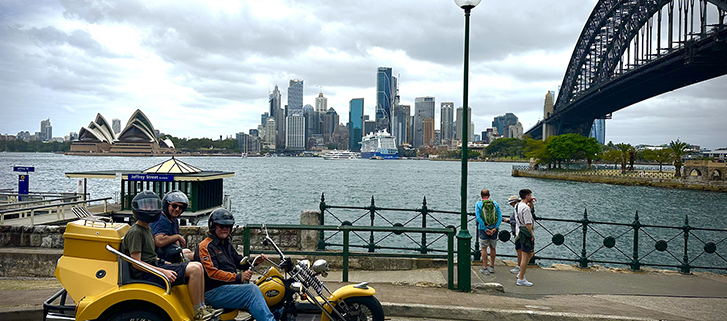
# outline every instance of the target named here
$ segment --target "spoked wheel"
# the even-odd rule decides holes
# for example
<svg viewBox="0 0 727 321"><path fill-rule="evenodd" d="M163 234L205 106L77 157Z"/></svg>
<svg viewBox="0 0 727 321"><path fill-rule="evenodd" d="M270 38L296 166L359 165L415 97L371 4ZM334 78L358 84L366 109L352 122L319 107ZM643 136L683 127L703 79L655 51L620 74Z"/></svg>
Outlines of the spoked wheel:
<svg viewBox="0 0 727 321"><path fill-rule="evenodd" d="M339 310L344 317L343 321L384 321L384 314L383 309L379 301L374 296L366 296L364 297L355 297L344 299L344 304L339 306ZM334 318L337 317L334 313Z"/></svg>

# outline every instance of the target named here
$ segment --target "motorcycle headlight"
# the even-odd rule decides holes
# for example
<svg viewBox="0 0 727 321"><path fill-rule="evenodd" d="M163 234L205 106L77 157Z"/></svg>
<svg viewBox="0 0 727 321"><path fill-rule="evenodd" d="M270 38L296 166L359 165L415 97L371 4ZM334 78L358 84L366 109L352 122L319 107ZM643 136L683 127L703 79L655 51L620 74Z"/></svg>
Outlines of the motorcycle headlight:
<svg viewBox="0 0 727 321"><path fill-rule="evenodd" d="M298 261L298 266L302 267L303 268L309 269L310 267L310 261L305 259L303 260Z"/></svg>
<svg viewBox="0 0 727 321"><path fill-rule="evenodd" d="M317 273L323 275L324 277L327 276L329 269L330 271L329 265L326 260L322 259L318 259L320 260L315 261L312 267L312 270Z"/></svg>

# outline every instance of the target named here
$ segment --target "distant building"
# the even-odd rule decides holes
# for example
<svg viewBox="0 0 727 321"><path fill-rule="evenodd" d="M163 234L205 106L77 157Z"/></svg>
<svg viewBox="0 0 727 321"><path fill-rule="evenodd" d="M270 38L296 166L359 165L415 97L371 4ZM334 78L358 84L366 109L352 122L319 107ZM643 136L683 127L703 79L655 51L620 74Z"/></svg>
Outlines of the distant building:
<svg viewBox="0 0 727 321"><path fill-rule="evenodd" d="M137 109L132 115L127 123L126 127L116 136L107 120L101 114L97 114L96 119L80 129L78 133L78 139L72 143L70 151L77 153L103 153L135 155L150 155L173 152L174 145L170 139L159 140L155 134L157 132L154 128L151 122L141 110Z"/></svg>
<svg viewBox="0 0 727 321"><path fill-rule="evenodd" d="M481 142L481 136L478 134L474 134L474 137L473 142Z"/></svg>
<svg viewBox="0 0 727 321"><path fill-rule="evenodd" d="M423 145L427 145L431 146L435 145L435 142L434 137L435 139L434 131L435 133L434 119L432 118L426 118L422 120L423 138Z"/></svg>
<svg viewBox="0 0 727 321"><path fill-rule="evenodd" d="M40 126L40 132L39 139L42 141L50 141L52 138L52 128L50 118L41 121Z"/></svg>
<svg viewBox="0 0 727 321"><path fill-rule="evenodd" d="M454 139L455 132L454 127L454 118L453 120L454 112L454 102L442 102L440 106L440 123L441 139L442 141Z"/></svg>
<svg viewBox="0 0 727 321"><path fill-rule="evenodd" d="M376 121L372 120L366 120L364 121L363 132L363 136L365 136L376 131Z"/></svg>
<svg viewBox="0 0 727 321"><path fill-rule="evenodd" d="M595 119L593 123L589 137L594 137L601 145L605 145L605 120L607 119Z"/></svg>
<svg viewBox="0 0 727 321"><path fill-rule="evenodd" d="M285 137L284 133L285 127L285 116L284 111L281 107L281 94L277 85L274 88L273 92L269 94L269 117L273 118L276 126L274 129L273 137L266 137L266 141L272 139L274 140L273 146L284 146ZM267 119L263 122L264 126L269 120ZM268 142L266 146L269 147L272 145ZM266 128L266 133L270 130ZM275 151L275 147L271 149Z"/></svg>
<svg viewBox="0 0 727 321"><path fill-rule="evenodd" d="M121 131L121 120L117 118L113 118L112 121L112 129L114 133L114 134L118 135Z"/></svg>
<svg viewBox="0 0 727 321"><path fill-rule="evenodd" d="M270 117L270 114L267 112L265 112L261 114L261 118L260 123L261 125L265 125L266 122L268 117Z"/></svg>
<svg viewBox="0 0 727 321"><path fill-rule="evenodd" d="M338 114L333 108L329 108L329 110L323 115L323 119L321 128L321 132L323 139L326 144L332 142L333 135L339 124L340 119Z"/></svg>
<svg viewBox="0 0 727 321"><path fill-rule="evenodd" d="M402 105L398 104L394 106L394 111L392 123L392 130L391 134L396 137L396 141L401 145L410 143L408 139L411 128L411 110L410 105Z"/></svg>
<svg viewBox="0 0 727 321"><path fill-rule="evenodd" d="M30 135L29 131L21 131L15 136L17 136L17 140L21 140L27 142L30 140L31 133Z"/></svg>
<svg viewBox="0 0 727 321"><path fill-rule="evenodd" d="M392 78L392 68L388 67L379 67L377 73L376 91L377 89L376 97L375 118L378 130L384 130L391 131L390 125L393 100L394 100L394 81Z"/></svg>
<svg viewBox="0 0 727 321"><path fill-rule="evenodd" d="M499 133L503 134L505 138L512 138L508 135L510 135L509 127L518 124L518 117L511 113L507 113L504 115L498 116L494 118L492 123L492 127L497 128Z"/></svg>
<svg viewBox="0 0 727 321"><path fill-rule="evenodd" d="M261 136L259 134L259 130L257 129L249 129L249 135L252 136L257 137Z"/></svg>
<svg viewBox="0 0 727 321"><path fill-rule="evenodd" d="M286 142L285 149L291 151L301 151L305 150L306 143L305 136L305 118L302 112L296 112L292 113L286 117Z"/></svg>
<svg viewBox="0 0 727 321"><path fill-rule="evenodd" d="M269 117L266 121L266 125L264 126L263 135L263 144L262 148L272 151L276 151L277 137L277 130L278 126L277 126L275 118Z"/></svg>
<svg viewBox="0 0 727 321"><path fill-rule="evenodd" d="M518 121L515 125L512 125L507 128L507 132L508 132L507 138L513 138L522 139L523 133L523 128L522 124Z"/></svg>
<svg viewBox="0 0 727 321"><path fill-rule="evenodd" d="M435 117L435 97L415 97L415 107L413 127L413 143L412 147L417 148L425 144L424 137L424 125L423 120L429 118L433 120ZM433 128L432 131L433 134Z"/></svg>
<svg viewBox="0 0 727 321"><path fill-rule="evenodd" d="M463 113L463 107L457 108L456 123L456 127L457 131L456 132L455 139L462 141L463 137L462 135ZM468 133L467 137L469 142L472 142L474 138L474 125L472 121L472 109L468 107L468 121L471 125L467 127Z"/></svg>
<svg viewBox="0 0 727 321"><path fill-rule="evenodd" d="M302 113L303 106L304 88L304 81L301 79L292 79L289 81L288 94L288 109L286 117L294 113Z"/></svg>
<svg viewBox="0 0 727 321"><path fill-rule="evenodd" d="M306 129L305 136L306 146L310 145L308 143L312 138L317 135L317 136L321 137L321 127L322 117L323 113L318 112L313 109L306 109L304 106L304 111L303 115L305 119Z"/></svg>
<svg viewBox="0 0 727 321"><path fill-rule="evenodd" d="M324 113L328 110L327 103L327 98L323 96L322 91L316 99L315 106L315 111L320 113Z"/></svg>
<svg viewBox="0 0 727 321"><path fill-rule="evenodd" d="M260 152L261 148L261 142L259 138L255 136L250 135L243 132L236 133L236 140L238 144L238 148L241 153L250 154L256 154Z"/></svg>
<svg viewBox="0 0 727 321"><path fill-rule="evenodd" d="M484 144L488 144L492 143L495 139L502 138L502 137L503 136L498 133L497 128L491 127L492 128L487 128L487 130L482 132L482 136L481 139Z"/></svg>
<svg viewBox="0 0 727 321"><path fill-rule="evenodd" d="M363 135L363 127L364 123L363 119L364 107L364 98L356 98L349 101L349 149L353 151L360 151L362 145L360 145Z"/></svg>

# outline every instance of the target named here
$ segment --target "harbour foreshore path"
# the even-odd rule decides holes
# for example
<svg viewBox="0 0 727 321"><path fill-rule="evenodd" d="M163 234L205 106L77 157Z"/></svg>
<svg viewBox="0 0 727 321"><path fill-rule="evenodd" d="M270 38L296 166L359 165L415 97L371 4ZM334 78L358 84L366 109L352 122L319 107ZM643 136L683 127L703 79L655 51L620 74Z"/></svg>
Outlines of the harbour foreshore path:
<svg viewBox="0 0 727 321"><path fill-rule="evenodd" d="M516 275L509 272L512 262L497 261L494 274L483 275L478 262L471 266L472 292L466 293L447 289L445 269L433 269L398 271L350 271L349 283L367 282L376 289L376 296L383 305L387 319L394 320L727 320L727 276L700 272L689 275L661 271L631 272L626 270L594 268L583 270L563 265L552 268L529 267L526 278L535 284L531 287L515 286ZM0 278L0 320L42 320L42 302L60 289L60 284L53 278ZM325 281L329 289L334 290L343 285L341 271L332 271Z"/></svg>

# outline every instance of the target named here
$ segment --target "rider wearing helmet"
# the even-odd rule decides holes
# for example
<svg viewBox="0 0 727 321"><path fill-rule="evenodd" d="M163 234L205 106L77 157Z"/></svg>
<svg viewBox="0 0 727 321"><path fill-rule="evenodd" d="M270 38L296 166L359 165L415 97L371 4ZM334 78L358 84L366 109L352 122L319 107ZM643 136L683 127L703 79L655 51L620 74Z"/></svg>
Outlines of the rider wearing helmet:
<svg viewBox="0 0 727 321"><path fill-rule="evenodd" d="M177 189L166 194L162 200L162 211L163 215L155 222L151 225L157 254L161 258L167 261L174 262L179 262L183 257L189 260L193 259L194 253L187 248L182 248L186 246L186 240L180 233L179 222L179 218L189 205L189 201L186 195ZM184 257L179 254L182 253Z"/></svg>
<svg viewBox="0 0 727 321"><path fill-rule="evenodd" d="M165 275L173 285L188 284L189 295L194 306L196 321L207 320L222 313L222 309L215 310L204 305L204 281L202 265L198 262L167 264L160 263L155 252L154 239L149 225L159 219L162 209L162 202L156 194L151 191L143 191L135 196L131 202L132 212L137 222L129 228L122 241L120 248L123 253L140 262L148 268L156 270ZM133 278L154 282L164 286L164 281L159 277L150 273L137 269L137 265L133 263L131 271Z"/></svg>
<svg viewBox="0 0 727 321"><path fill-rule="evenodd" d="M208 221L209 232L208 237L201 242L195 252L195 260L201 262L206 272L205 285L205 300L217 308L241 309L246 308L255 320L264 321L274 320L273 315L270 311L259 288L254 284L248 282L253 274L249 269L249 264L241 264L243 257L235 250L235 246L231 242L229 236L235 223L234 214L223 208L213 210ZM261 254L262 259L268 259L265 255ZM238 273L238 269L244 271ZM261 262L252 262L256 264Z"/></svg>

